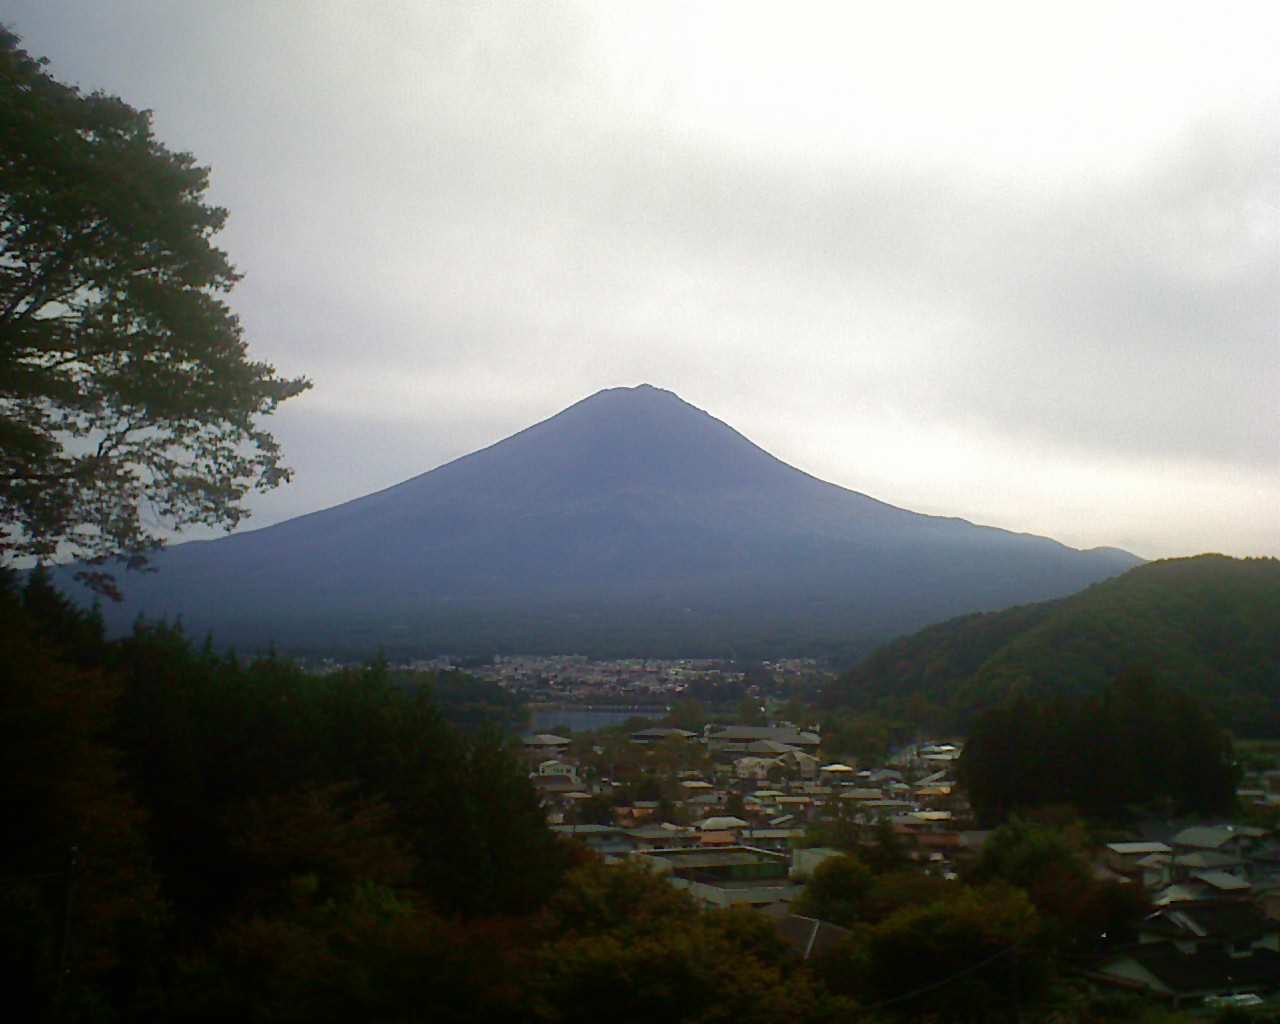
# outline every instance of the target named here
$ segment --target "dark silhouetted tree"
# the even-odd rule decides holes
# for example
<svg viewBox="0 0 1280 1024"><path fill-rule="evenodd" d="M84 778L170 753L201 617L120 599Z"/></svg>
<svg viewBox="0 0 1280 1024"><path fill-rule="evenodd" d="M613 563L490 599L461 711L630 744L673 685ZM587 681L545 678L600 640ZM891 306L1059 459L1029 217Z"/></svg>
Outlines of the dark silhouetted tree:
<svg viewBox="0 0 1280 1024"><path fill-rule="evenodd" d="M0 368L0 557L70 555L95 561L121 557L137 562L161 542L154 521L171 530L198 524L232 529L246 513L242 500L251 489L270 489L288 478L277 443L256 421L308 386L305 380L279 378L272 367L249 359L238 320L222 299L239 278L224 253L210 243L228 214L204 202L209 173L188 154L170 152L152 133L150 116L112 96L82 93L55 80L6 30L0 29ZM89 581L108 588L111 578L99 569Z"/></svg>

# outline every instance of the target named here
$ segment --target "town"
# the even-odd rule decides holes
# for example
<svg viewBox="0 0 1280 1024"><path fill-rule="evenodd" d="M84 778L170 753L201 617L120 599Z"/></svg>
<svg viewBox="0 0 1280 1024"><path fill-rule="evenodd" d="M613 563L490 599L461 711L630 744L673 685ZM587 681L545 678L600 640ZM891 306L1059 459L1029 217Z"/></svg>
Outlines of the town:
<svg viewBox="0 0 1280 1024"><path fill-rule="evenodd" d="M955 771L963 752L961 740L919 741L896 750L884 764L859 765L846 753L826 748L819 733L787 722L762 726L708 724L701 732L662 725L568 736L534 733L521 739L526 763L553 831L581 843L609 863L640 863L710 908L748 907L771 919L797 958L810 959L828 953L850 934L849 927L822 918L823 903L805 891L827 863L848 858L951 882L970 876L996 830L980 828ZM1249 1006L1280 988L1280 843L1272 829L1236 822L1150 819L1127 835L1088 844L1081 850L1094 881L1128 891L1134 913L1124 924L1127 942L1108 944L1105 934L1078 967L1077 975L1095 989L1138 992L1178 1006ZM1236 794L1243 814L1266 818L1280 807L1280 770L1274 767L1246 774Z"/></svg>

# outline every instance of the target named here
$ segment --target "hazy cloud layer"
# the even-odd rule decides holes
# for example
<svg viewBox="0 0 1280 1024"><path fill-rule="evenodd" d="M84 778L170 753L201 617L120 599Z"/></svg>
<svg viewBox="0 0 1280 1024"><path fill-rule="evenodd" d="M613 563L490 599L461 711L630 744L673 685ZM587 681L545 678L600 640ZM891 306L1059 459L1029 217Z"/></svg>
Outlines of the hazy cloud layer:
<svg viewBox="0 0 1280 1024"><path fill-rule="evenodd" d="M124 3L10 2L5 20L61 77L153 109L161 137L213 166L215 198L233 212L222 241L247 277L233 297L258 356L316 379L316 390L281 413L277 427L299 475L293 487L262 499L258 523L322 506L392 483L506 435L602 387L646 381L675 390L798 467L897 504L1154 556L1207 550L1280 555L1280 20L1267 4L1232 6L1230 18L1200 5L1079 5L1050 14L1031 5L919 5L887 15L881 5Z"/></svg>

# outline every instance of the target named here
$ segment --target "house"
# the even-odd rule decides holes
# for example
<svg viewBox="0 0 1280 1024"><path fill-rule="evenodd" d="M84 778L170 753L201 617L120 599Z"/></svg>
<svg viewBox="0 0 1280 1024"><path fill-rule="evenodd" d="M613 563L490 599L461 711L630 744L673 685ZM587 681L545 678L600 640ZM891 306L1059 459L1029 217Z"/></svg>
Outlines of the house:
<svg viewBox="0 0 1280 1024"><path fill-rule="evenodd" d="M804 829L771 826L743 829L738 834L739 841L754 848L772 850L780 852L789 851L793 844L804 837Z"/></svg>
<svg viewBox="0 0 1280 1024"><path fill-rule="evenodd" d="M1235 875L1217 871L1203 871L1194 873L1183 881L1170 884L1152 894L1153 905L1162 907L1170 904L1191 902L1200 903L1220 899L1249 897L1252 888L1248 882Z"/></svg>
<svg viewBox="0 0 1280 1024"><path fill-rule="evenodd" d="M831 847L801 847L792 850L790 871L792 878L805 879L811 877L819 865L828 859L845 856L845 851Z"/></svg>
<svg viewBox="0 0 1280 1024"><path fill-rule="evenodd" d="M614 819L620 827L631 827L643 821L652 819L656 813L658 806L658 801L640 801L636 800L630 805L620 805L613 808Z"/></svg>
<svg viewBox="0 0 1280 1024"><path fill-rule="evenodd" d="M643 825L627 830L625 834L637 850L668 849L695 846L700 842L700 832L695 828L676 825L669 823Z"/></svg>
<svg viewBox="0 0 1280 1024"><path fill-rule="evenodd" d="M1107 866L1117 873L1136 879L1144 876L1146 869L1159 867L1168 863L1173 851L1171 847L1161 842L1115 842L1106 844L1103 850L1103 857ZM1163 859L1146 860L1158 854Z"/></svg>
<svg viewBox="0 0 1280 1024"><path fill-rule="evenodd" d="M658 743L673 738L688 740L696 738L698 734L684 729L661 727L654 727L635 732L630 735L630 742L645 745Z"/></svg>
<svg viewBox="0 0 1280 1024"><path fill-rule="evenodd" d="M1228 873L1244 879L1247 873L1247 860L1234 853L1203 849L1186 852L1175 852L1170 861L1170 876L1173 881L1183 881L1199 873L1210 871Z"/></svg>
<svg viewBox="0 0 1280 1024"><path fill-rule="evenodd" d="M711 813L723 807L727 801L727 794L720 791L701 791L683 801L691 813L700 813L704 814Z"/></svg>
<svg viewBox="0 0 1280 1024"><path fill-rule="evenodd" d="M1227 825L1195 826L1183 829L1172 837L1171 844L1177 852L1211 852L1245 859L1261 846L1263 839L1270 834L1267 830L1250 826Z"/></svg>
<svg viewBox="0 0 1280 1024"><path fill-rule="evenodd" d="M745 756L734 760L733 765L735 774L739 779L760 781L768 778L771 771L779 772L783 771L782 763L774 757Z"/></svg>
<svg viewBox="0 0 1280 1024"><path fill-rule="evenodd" d="M799 960L808 960L820 957L830 952L843 941L853 934L851 930L819 919L791 913L785 903L767 906L761 912L771 918L779 935L785 943L790 954Z"/></svg>
<svg viewBox="0 0 1280 1024"><path fill-rule="evenodd" d="M1176 1007L1208 998L1246 994L1269 994L1280 990L1280 926L1248 901L1174 904L1158 909L1139 925L1139 944L1106 956L1088 974L1094 981L1147 992L1166 998Z"/></svg>
<svg viewBox="0 0 1280 1024"><path fill-rule="evenodd" d="M736 830L749 827L750 823L740 818L733 816L716 816L707 818L700 822L698 827L704 831L713 831Z"/></svg>
<svg viewBox="0 0 1280 1024"><path fill-rule="evenodd" d="M764 741L768 741L813 754L820 744L820 737L815 733L789 728L738 726L728 726L708 732L707 745L713 757L723 760L731 760L749 753L751 745Z"/></svg>
<svg viewBox="0 0 1280 1024"><path fill-rule="evenodd" d="M567 750L571 742L568 738L563 737L552 734L537 734L523 737L521 742L525 755L530 763L537 764L550 757L554 757Z"/></svg>
<svg viewBox="0 0 1280 1024"><path fill-rule="evenodd" d="M734 831L726 830L707 830L700 832L699 845L705 847L727 847L737 845L738 837Z"/></svg>
<svg viewBox="0 0 1280 1024"><path fill-rule="evenodd" d="M549 759L539 763L537 767L538 776L562 775L576 780L578 776L578 769L576 765L559 759Z"/></svg>
<svg viewBox="0 0 1280 1024"><path fill-rule="evenodd" d="M748 754L761 755L776 759L784 754L800 752L796 746L770 739L763 739L748 743L745 749Z"/></svg>
<svg viewBox="0 0 1280 1024"><path fill-rule="evenodd" d="M761 907L780 902L790 903L800 895L803 888L788 879L788 859L786 855L745 846L730 846L716 849L670 849L633 853L632 857L664 876L676 887L688 890L695 898L708 907L727 907L732 906Z"/></svg>
<svg viewBox="0 0 1280 1024"><path fill-rule="evenodd" d="M854 801L864 803L882 800L884 794L880 789L867 787L847 787L840 792L839 796L841 800Z"/></svg>
<svg viewBox="0 0 1280 1024"><path fill-rule="evenodd" d="M814 779L818 773L819 759L796 748L780 755L778 759L789 776L798 776L803 779Z"/></svg>
<svg viewBox="0 0 1280 1024"><path fill-rule="evenodd" d="M1184 952L1191 953L1210 947L1222 947L1239 956L1254 949L1266 948L1280 953L1280 925L1266 917L1259 908L1247 902L1207 902L1198 904L1160 909L1148 916L1139 927L1139 942L1171 941Z"/></svg>
<svg viewBox="0 0 1280 1024"><path fill-rule="evenodd" d="M552 825L551 831L568 838L572 838L584 843L588 848L605 857L616 857L625 856L635 849L636 845L621 828L596 824L579 824L577 825Z"/></svg>
<svg viewBox="0 0 1280 1024"><path fill-rule="evenodd" d="M1267 950L1260 950L1246 957L1235 957L1223 950L1208 950L1192 955L1182 953L1169 944L1148 944L1135 947L1107 959L1085 975L1096 982L1145 992L1169 1000L1175 1008L1225 996L1248 994L1269 994L1280 988L1280 954Z"/></svg>

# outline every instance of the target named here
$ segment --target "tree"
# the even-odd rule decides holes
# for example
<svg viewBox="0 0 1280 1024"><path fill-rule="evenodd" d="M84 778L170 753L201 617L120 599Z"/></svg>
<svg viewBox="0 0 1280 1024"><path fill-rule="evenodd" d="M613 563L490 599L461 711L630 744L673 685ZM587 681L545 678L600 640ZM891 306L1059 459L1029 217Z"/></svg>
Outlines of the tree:
<svg viewBox="0 0 1280 1024"><path fill-rule="evenodd" d="M696 698L687 697L675 702L666 718L666 722L675 727L695 732L700 731L708 720L708 715L704 704Z"/></svg>
<svg viewBox="0 0 1280 1024"><path fill-rule="evenodd" d="M1233 810L1238 773L1231 740L1196 697L1159 684L1148 672L1132 669L1115 678L1101 693L1090 697L1054 696L1036 699L1023 696L1008 705L987 710L973 725L957 772L981 821L997 824L1014 812L1067 801L1093 817L1115 819L1125 816L1131 807L1145 804L1178 813L1221 814Z"/></svg>
<svg viewBox="0 0 1280 1024"><path fill-rule="evenodd" d="M1060 945L1092 948L1103 935L1113 940L1129 938L1133 926L1149 909L1145 894L1132 885L1095 878L1086 855L1086 835L1079 821L1060 830L1016 817L991 835L971 873L971 882L1004 881L1024 890L1045 922L1047 937Z"/></svg>
<svg viewBox="0 0 1280 1024"><path fill-rule="evenodd" d="M0 847L0 962L8 1000L25 1020L72 1020L71 1005L87 1005L107 991L119 1007L133 1002L160 953L166 912L145 845L145 812L130 791L109 738L118 693L113 680L99 668L81 664L86 634L96 629L92 617L35 585L21 598L0 581L0 774L0 817L5 823L5 841Z"/></svg>
<svg viewBox="0 0 1280 1024"><path fill-rule="evenodd" d="M1020 1005L1042 994L1048 966L1037 940L1040 924L1035 910L1023 891L1001 883L986 886L961 888L934 902L905 906L864 934L858 932L826 956L819 968L832 991L877 1000L894 1015L912 1020L986 1020L1021 1019Z"/></svg>
<svg viewBox="0 0 1280 1024"><path fill-rule="evenodd" d="M748 695L742 698L737 708L736 719L740 724L751 726L765 725L765 715L761 708L759 699Z"/></svg>
<svg viewBox="0 0 1280 1024"><path fill-rule="evenodd" d="M899 870L907 864L909 859L906 842L894 829L892 824L886 817L879 817L872 831L871 842L861 850L861 857L874 872L883 873Z"/></svg>
<svg viewBox="0 0 1280 1024"><path fill-rule="evenodd" d="M805 890L797 908L799 913L820 918L849 928L864 917L865 903L874 883L873 873L857 857L845 855L827 859L817 867Z"/></svg>
<svg viewBox="0 0 1280 1024"><path fill-rule="evenodd" d="M211 239L222 228L228 212L204 202L209 172L189 154L172 152L153 136L150 115L102 93L86 95L57 81L5 29L0 29L0 338L0 558L70 556L99 565L115 557L137 567L162 541L161 529L177 530L197 524L232 529L246 513L242 501L251 490L268 490L289 479L277 442L256 421L310 386L305 379L281 379L270 365L249 360L239 321L222 300L240 277ZM101 589L111 589L110 575L93 569L84 576Z"/></svg>
<svg viewBox="0 0 1280 1024"><path fill-rule="evenodd" d="M542 942L531 944L530 971L520 982L520 996L527 1010L525 1019L566 1024L606 1019L620 1023L665 1020L759 1024L781 1021L847 1020L850 1006L827 999L803 976L789 975L789 960L771 922L754 913L740 909L700 912L691 896L635 862L609 865L592 860L567 875L542 916Z"/></svg>

